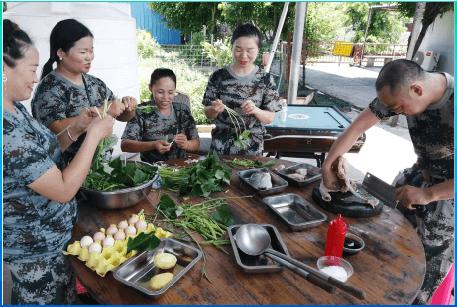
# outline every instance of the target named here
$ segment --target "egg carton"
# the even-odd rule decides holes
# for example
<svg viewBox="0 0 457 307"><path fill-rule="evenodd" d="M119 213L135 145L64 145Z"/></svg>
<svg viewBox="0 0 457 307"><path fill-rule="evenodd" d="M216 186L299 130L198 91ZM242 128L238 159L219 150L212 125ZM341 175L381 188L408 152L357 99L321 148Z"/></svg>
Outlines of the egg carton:
<svg viewBox="0 0 457 307"><path fill-rule="evenodd" d="M80 241L76 241L72 244L68 245L67 251L61 251L65 255L74 255L78 257L78 259L85 262L86 266L96 272L99 276L104 277L109 271L113 271L120 265L135 255L137 251L132 251L127 255L127 245L129 238L134 238L143 232L148 233L155 230L155 236L160 239L163 238L169 238L173 234L160 228L156 228L153 224L148 223L146 230L140 228L135 235L129 234L126 236L125 240L115 240L114 247L103 246L102 251L100 254L94 252L89 254L89 247L87 246L81 247ZM144 214L140 215L132 215L140 220L145 220ZM101 227L100 232L105 233L105 229ZM101 241L97 240L96 242L101 245Z"/></svg>

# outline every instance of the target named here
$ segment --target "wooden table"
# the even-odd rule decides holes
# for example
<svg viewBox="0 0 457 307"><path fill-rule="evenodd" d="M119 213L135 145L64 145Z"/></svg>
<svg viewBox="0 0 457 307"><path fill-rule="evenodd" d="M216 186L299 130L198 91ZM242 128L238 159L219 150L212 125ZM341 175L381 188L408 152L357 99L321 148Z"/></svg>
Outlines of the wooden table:
<svg viewBox="0 0 457 307"><path fill-rule="evenodd" d="M212 246L204 246L203 249L207 260L206 271L212 282L200 278L202 261L198 262L189 272L159 298L151 299L115 280L111 272L102 278L74 256L69 256L77 278L89 293L101 304L163 304L342 304L410 304L418 293L425 275L425 257L424 250L418 236L410 224L397 209L388 211L389 220L380 217L362 218L347 218L352 227L350 231L363 239L366 244L365 248L355 256L346 259L354 267L354 274L345 282L366 292L366 299L361 301L338 289L336 293L332 295L317 287L288 270L278 274L260 274L250 275L243 272L236 262L231 245L224 246L230 256ZM228 200L230 210L233 212L235 224L245 224L249 223L270 224L277 228L292 257L315 268L317 259L323 256L329 221L336 218L335 214L323 211L328 216L328 220L318 227L298 232L292 232L262 201L263 197L257 196L250 198ZM79 218L71 244L85 235L92 235L102 227L106 229L109 225L126 219L144 209L146 213L154 213L154 208L147 199L134 206L119 210L100 210L88 205L80 205ZM230 185L222 186L228 193L220 192L211 194L211 197L222 197L251 195L253 191L241 185L235 170L246 169L242 167L234 167ZM300 189L289 187L285 192L296 193L312 203L311 193L314 183ZM158 201L158 192L152 192L147 196L155 205ZM182 200L175 193L168 193L178 205ZM270 158L258 157L247 157L265 162ZM282 160L276 162L289 166L294 163ZM183 165L184 158L171 162ZM222 156L221 159L232 159L236 156Z"/></svg>

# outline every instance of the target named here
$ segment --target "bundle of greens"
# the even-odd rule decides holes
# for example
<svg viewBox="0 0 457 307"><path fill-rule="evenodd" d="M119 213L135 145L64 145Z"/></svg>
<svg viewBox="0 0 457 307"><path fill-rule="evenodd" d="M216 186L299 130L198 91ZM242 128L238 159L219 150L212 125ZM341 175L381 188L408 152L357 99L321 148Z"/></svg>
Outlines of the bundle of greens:
<svg viewBox="0 0 457 307"><path fill-rule="evenodd" d="M227 227L234 224L234 220L232 212L228 209L226 199L230 198L212 198L197 204L188 203L177 207L174 202L169 196L165 194L160 197L157 207L156 213L146 218L146 221L160 225L159 223L171 224L172 226L181 228L183 232L183 236L173 236L177 239L184 240L188 237L197 244L202 251L200 244L211 244L225 253L229 254L221 245L230 244L230 240L221 239L225 236ZM191 235L197 231L206 241L199 242ZM209 279L205 272L205 266L206 260L203 252L204 262L202 268L202 275ZM160 213L165 219L155 221ZM168 229L174 233L179 232L175 229Z"/></svg>
<svg viewBox="0 0 457 307"><path fill-rule="evenodd" d="M244 167L251 168L267 168L269 169L274 166L276 162L275 160L271 160L265 163L263 163L259 161L258 160L254 161L247 159L239 159L235 158L232 160L224 160L224 161L233 165L246 166Z"/></svg>
<svg viewBox="0 0 457 307"><path fill-rule="evenodd" d="M220 165L218 156L215 152L210 152L205 160L197 162L183 172L183 173L179 183L170 177L165 179L162 177L163 182L162 185L163 189L174 190L174 185L179 184L179 196L188 195L191 197L196 197L200 196L207 197L211 193L215 191L221 191L223 190L221 186L224 182L230 185L231 172L232 170L226 166Z"/></svg>
<svg viewBox="0 0 457 307"><path fill-rule="evenodd" d="M234 142L235 146L242 148L246 147L249 145L246 140L247 140L250 134L250 130L246 130L246 128L245 124L242 118L238 113L234 111L224 104L223 104L225 109L228 113L229 117L233 124L235 128L235 131L237 136L237 140ZM245 130L242 131L239 121L241 121Z"/></svg>

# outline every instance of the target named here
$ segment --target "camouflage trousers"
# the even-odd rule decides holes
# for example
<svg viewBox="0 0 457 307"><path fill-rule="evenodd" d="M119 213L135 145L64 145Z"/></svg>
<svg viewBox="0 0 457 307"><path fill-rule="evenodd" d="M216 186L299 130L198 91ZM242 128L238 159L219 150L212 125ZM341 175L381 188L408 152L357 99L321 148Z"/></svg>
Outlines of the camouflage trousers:
<svg viewBox="0 0 457 307"><path fill-rule="evenodd" d="M450 270L454 260L454 199L435 201L427 204L425 212L419 212L419 210L410 210L402 206L396 206L411 224L418 234L420 238L424 248L426 260L426 271L424 281L420 291L413 304L420 305L427 304ZM395 185L397 188L405 185L409 185L423 189L435 185L422 178L422 171L415 169L405 169Z"/></svg>
<svg viewBox="0 0 457 307"><path fill-rule="evenodd" d="M11 301L12 305L23 305L38 304L42 305L46 304L59 305L68 305L77 304L77 292L75 276L69 265L69 260L59 251L57 256L45 261L40 260L30 263L5 263L10 270L13 284Z"/></svg>

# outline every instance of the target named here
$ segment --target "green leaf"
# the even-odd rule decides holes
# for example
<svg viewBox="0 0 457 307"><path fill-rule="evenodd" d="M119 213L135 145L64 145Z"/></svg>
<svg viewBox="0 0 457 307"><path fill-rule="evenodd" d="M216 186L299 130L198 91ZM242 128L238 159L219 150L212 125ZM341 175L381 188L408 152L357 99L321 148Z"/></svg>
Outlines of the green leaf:
<svg viewBox="0 0 457 307"><path fill-rule="evenodd" d="M149 177L144 172L139 169L136 169L135 172L134 179L133 177L134 185L137 186L138 186L146 182L148 182L147 181Z"/></svg>
<svg viewBox="0 0 457 307"><path fill-rule="evenodd" d="M151 113L157 109L157 106L145 105L147 106L136 106L136 108L140 110L140 112L144 114L148 114Z"/></svg>
<svg viewBox="0 0 457 307"><path fill-rule="evenodd" d="M174 189L174 186L173 179L169 177L164 177L166 178L162 178L162 188L165 189L169 190Z"/></svg>
<svg viewBox="0 0 457 307"><path fill-rule="evenodd" d="M249 135L250 135L250 131L248 130L246 130L241 133L241 137L245 140L248 139Z"/></svg>
<svg viewBox="0 0 457 307"><path fill-rule="evenodd" d="M131 252L133 250L137 251L138 254L144 251L147 251L152 250L156 248L160 245L160 239L155 236L155 232L153 231L149 233L142 232L137 236L134 238L129 238L127 245L127 254Z"/></svg>
<svg viewBox="0 0 457 307"><path fill-rule="evenodd" d="M271 160L269 161L264 164L263 165L264 168L268 168L269 169L273 167L276 163L276 161L275 160Z"/></svg>
<svg viewBox="0 0 457 307"><path fill-rule="evenodd" d="M167 142L168 140L168 136L167 134L164 138L164 141Z"/></svg>
<svg viewBox="0 0 457 307"><path fill-rule="evenodd" d="M113 134L113 135L104 139L103 148L105 151L110 149L117 144L118 140L117 136Z"/></svg>
<svg viewBox="0 0 457 307"><path fill-rule="evenodd" d="M212 215L214 219L218 222L223 224L226 226L230 226L234 224L234 220L232 212L230 211L226 205L224 205L218 210L213 212Z"/></svg>

